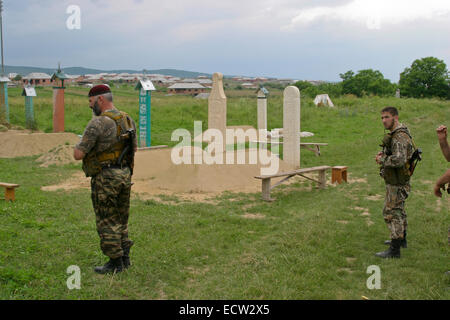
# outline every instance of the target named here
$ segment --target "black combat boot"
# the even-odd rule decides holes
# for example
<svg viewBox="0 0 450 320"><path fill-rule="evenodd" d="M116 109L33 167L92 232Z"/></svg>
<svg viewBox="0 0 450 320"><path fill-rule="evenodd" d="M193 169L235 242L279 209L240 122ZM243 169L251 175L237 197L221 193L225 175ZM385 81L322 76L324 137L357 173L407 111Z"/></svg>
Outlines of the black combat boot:
<svg viewBox="0 0 450 320"><path fill-rule="evenodd" d="M403 248L407 248L407 238L406 240L407 233L408 232L404 231L404 236L401 242L401 247ZM384 243L384 244L389 245L391 244L391 240L386 240Z"/></svg>
<svg viewBox="0 0 450 320"><path fill-rule="evenodd" d="M111 273L115 272L116 273L122 272L124 268L122 257L121 257L114 259L110 258L110 260L104 265L105 266L95 267L94 271L101 274Z"/></svg>
<svg viewBox="0 0 450 320"><path fill-rule="evenodd" d="M130 267L131 265L131 263L129 254L130 252L130 248L126 248L128 249L123 249L123 254L122 258L123 262L123 267L126 269Z"/></svg>
<svg viewBox="0 0 450 320"><path fill-rule="evenodd" d="M391 244L388 250L381 252L376 253L375 256L383 258L400 258L400 248L402 239L393 239L391 242Z"/></svg>

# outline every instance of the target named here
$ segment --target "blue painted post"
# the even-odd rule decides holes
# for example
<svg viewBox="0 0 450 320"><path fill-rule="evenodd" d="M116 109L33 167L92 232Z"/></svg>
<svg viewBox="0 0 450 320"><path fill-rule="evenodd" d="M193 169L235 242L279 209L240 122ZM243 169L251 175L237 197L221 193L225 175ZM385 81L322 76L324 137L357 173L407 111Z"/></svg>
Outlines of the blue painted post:
<svg viewBox="0 0 450 320"><path fill-rule="evenodd" d="M9 107L8 102L8 86L7 81L9 81L10 80L5 77L1 77L0 80L0 87L1 85L0 92L0 119L4 119L7 123L10 123Z"/></svg>
<svg viewBox="0 0 450 320"><path fill-rule="evenodd" d="M151 147L151 91L156 89L155 88L151 81L145 77L136 84L135 90L139 90L139 147Z"/></svg>
<svg viewBox="0 0 450 320"><path fill-rule="evenodd" d="M5 106L6 116L6 120L9 124L10 120L9 112L8 95L8 85L5 81L5 83L3 83L4 89L4 96Z"/></svg>
<svg viewBox="0 0 450 320"><path fill-rule="evenodd" d="M146 142L146 146L151 146L151 92L149 89L147 92L146 100L147 112L146 116L147 120L147 128Z"/></svg>
<svg viewBox="0 0 450 320"><path fill-rule="evenodd" d="M33 102L33 98L30 96L26 96L25 99L25 103L26 123L26 128L29 129L36 129L34 128L35 124L34 115Z"/></svg>
<svg viewBox="0 0 450 320"><path fill-rule="evenodd" d="M150 120L151 110L151 95L149 90L144 90L143 87L140 91L139 126L140 133L139 136L139 147L151 147L151 124Z"/></svg>

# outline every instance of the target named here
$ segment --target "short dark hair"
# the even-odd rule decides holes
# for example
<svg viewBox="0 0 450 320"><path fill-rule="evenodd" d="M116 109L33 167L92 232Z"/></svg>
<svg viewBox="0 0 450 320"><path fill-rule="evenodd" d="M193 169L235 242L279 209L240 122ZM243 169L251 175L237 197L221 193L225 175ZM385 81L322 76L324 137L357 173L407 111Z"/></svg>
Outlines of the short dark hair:
<svg viewBox="0 0 450 320"><path fill-rule="evenodd" d="M391 114L393 116L398 116L398 111L395 107L389 106L385 107L381 112L382 113L387 112Z"/></svg>

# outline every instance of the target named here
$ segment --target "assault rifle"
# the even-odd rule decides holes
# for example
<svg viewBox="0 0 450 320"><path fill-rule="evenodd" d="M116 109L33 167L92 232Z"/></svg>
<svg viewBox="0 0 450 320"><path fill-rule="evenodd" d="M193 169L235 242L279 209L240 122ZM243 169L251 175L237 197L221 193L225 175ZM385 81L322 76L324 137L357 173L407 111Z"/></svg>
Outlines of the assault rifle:
<svg viewBox="0 0 450 320"><path fill-rule="evenodd" d="M118 165L122 166L122 162L124 157L125 157L128 153L130 161L132 162L127 164L130 166L131 173L133 172L134 162L134 156L135 152L133 144L136 132L132 129L128 129L124 134L120 135L120 140L127 140L127 142L117 161L117 165Z"/></svg>
<svg viewBox="0 0 450 320"><path fill-rule="evenodd" d="M409 167L408 172L409 170L409 175L412 176L416 167L418 163L418 162L422 160L422 151L419 147L418 149L416 149L412 155L411 159L409 161Z"/></svg>

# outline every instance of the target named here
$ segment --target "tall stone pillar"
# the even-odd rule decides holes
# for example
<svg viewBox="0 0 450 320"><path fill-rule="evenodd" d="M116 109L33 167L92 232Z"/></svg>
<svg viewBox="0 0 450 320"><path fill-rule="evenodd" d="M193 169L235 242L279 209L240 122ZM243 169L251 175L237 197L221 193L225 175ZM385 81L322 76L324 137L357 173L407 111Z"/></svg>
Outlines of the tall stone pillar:
<svg viewBox="0 0 450 320"><path fill-rule="evenodd" d="M226 133L227 113L227 99L224 92L223 85L223 75L220 73L213 73L213 84L211 92L208 101L208 129L217 129L221 131L224 138Z"/></svg>
<svg viewBox="0 0 450 320"><path fill-rule="evenodd" d="M260 130L267 130L267 97L262 90L258 90L257 101L257 129Z"/></svg>
<svg viewBox="0 0 450 320"><path fill-rule="evenodd" d="M295 168L300 168L300 92L298 88L294 86L289 86L284 91L283 116L283 161Z"/></svg>

